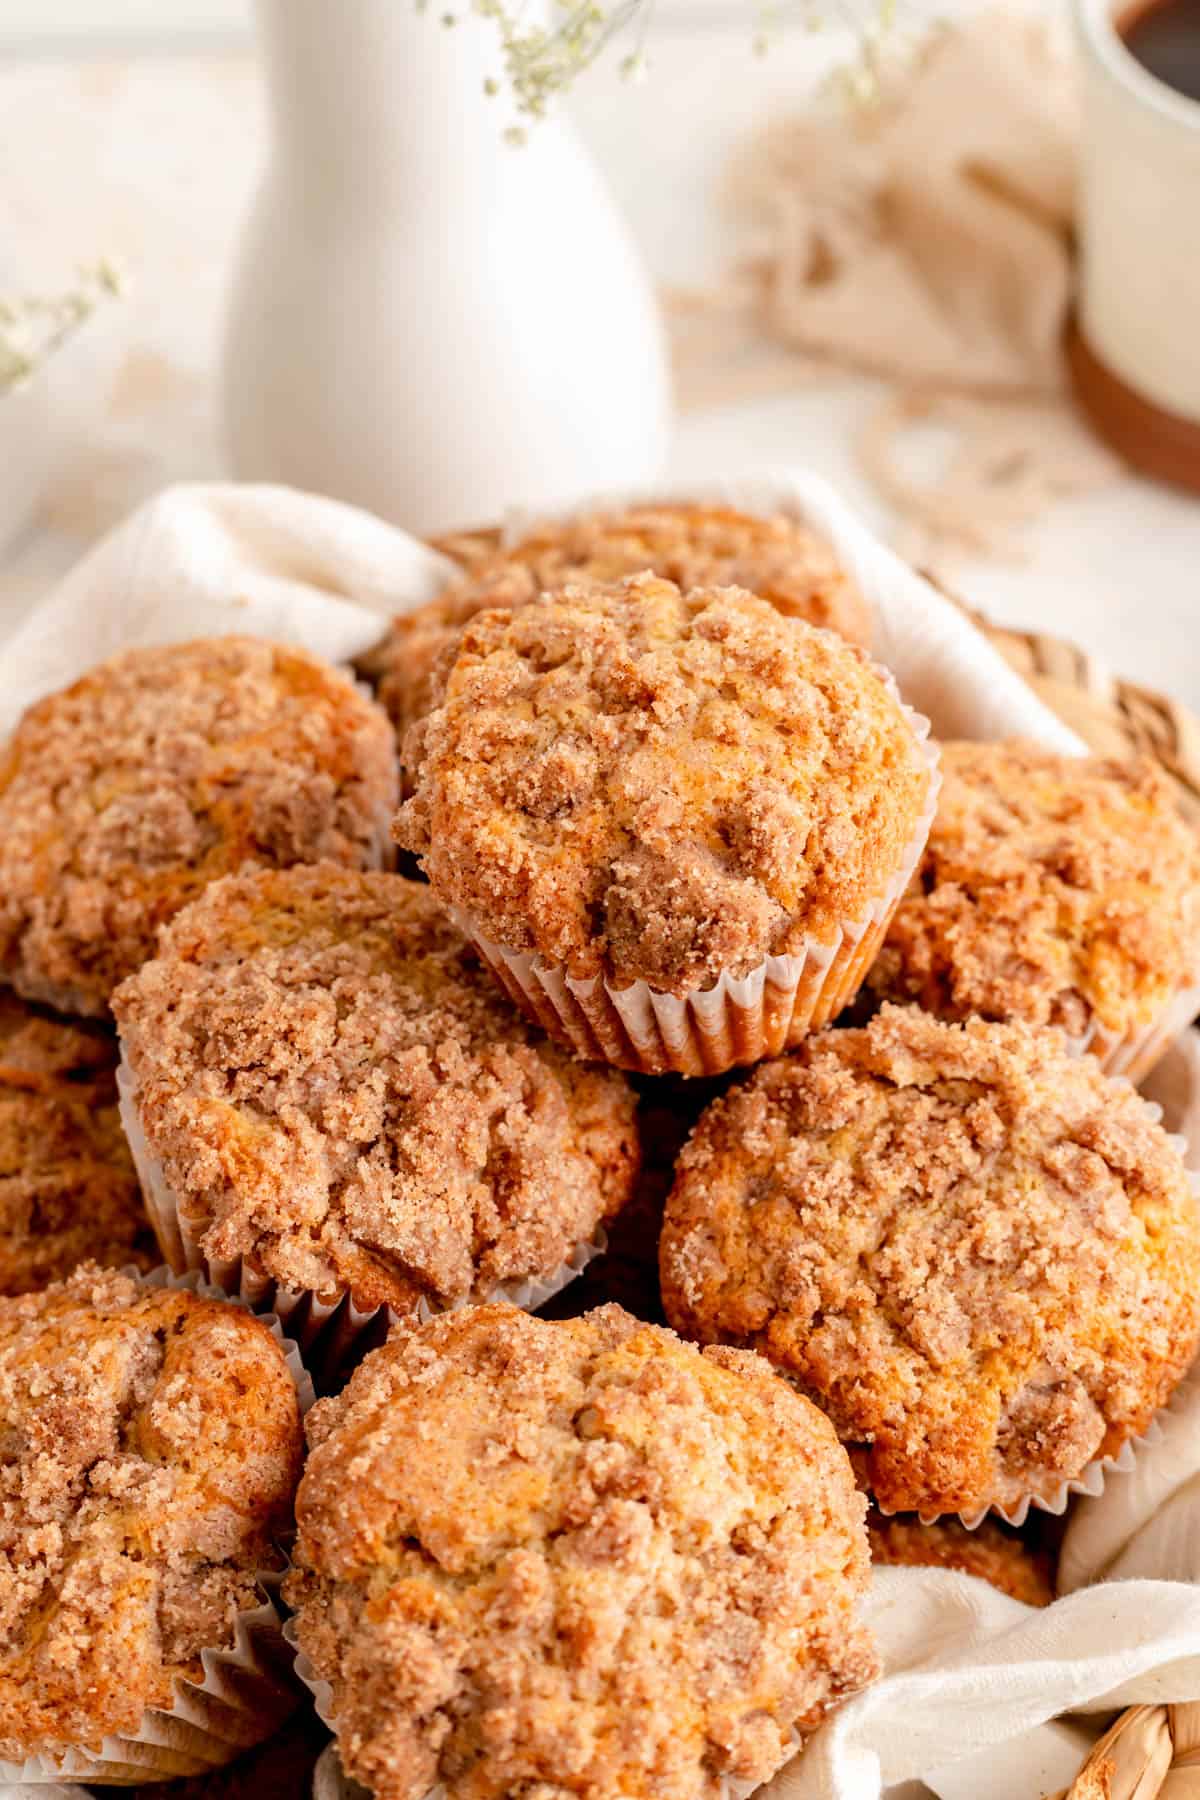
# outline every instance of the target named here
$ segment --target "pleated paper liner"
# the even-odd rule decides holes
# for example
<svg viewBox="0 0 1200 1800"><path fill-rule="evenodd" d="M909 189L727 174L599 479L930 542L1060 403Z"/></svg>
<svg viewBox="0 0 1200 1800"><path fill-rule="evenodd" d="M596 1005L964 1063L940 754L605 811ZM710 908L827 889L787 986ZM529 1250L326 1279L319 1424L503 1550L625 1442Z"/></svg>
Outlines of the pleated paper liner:
<svg viewBox="0 0 1200 1800"><path fill-rule="evenodd" d="M535 954L511 950L495 942L470 915L456 909L454 917L514 1002L552 1037L583 1057L648 1074L713 1075L778 1054L834 1018L858 991L919 862L931 828L941 782L937 748L929 738L929 720L903 707L929 774L925 806L899 866L879 897L855 920L844 921L828 941L808 938L796 953L768 957L749 974L740 978L724 971L713 986L679 996L656 991L642 980L620 990L601 978L575 979L561 966ZM881 676L899 701L892 677L880 669Z"/></svg>
<svg viewBox="0 0 1200 1800"><path fill-rule="evenodd" d="M1148 1075L1173 1043L1188 1027L1200 1012L1200 983L1181 984L1157 1017L1148 1023L1119 1032L1112 1031L1093 1019L1085 1035L1068 1039L1071 1049L1078 1053L1089 1053L1097 1058L1106 1074L1127 1079L1136 1085Z"/></svg>
<svg viewBox="0 0 1200 1800"><path fill-rule="evenodd" d="M176 1679L174 1703L168 1708L147 1708L137 1732L105 1736L98 1744L29 1757L22 1763L0 1761L0 1782L43 1786L66 1782L126 1786L204 1773L217 1769L274 1734L300 1705L302 1695L295 1679L293 1650L286 1639L279 1593L283 1569L256 1572L262 1603L238 1614L233 1644L201 1652L202 1680ZM302 1413L313 1403L313 1386L295 1343L285 1335L277 1317L261 1318L279 1344L296 1387ZM163 1287L227 1301L231 1298L193 1273L177 1275L162 1267L145 1276L133 1268L123 1271L150 1287Z"/></svg>
<svg viewBox="0 0 1200 1800"><path fill-rule="evenodd" d="M383 1343L401 1316L387 1305L360 1308L349 1291L323 1298L314 1293L291 1290L251 1269L242 1258L225 1260L208 1257L185 1216L158 1160L149 1146L137 1112L132 1074L123 1060L117 1076L120 1113L140 1182L147 1211L164 1258L173 1271L195 1273L221 1293L278 1319L302 1352L306 1364L323 1392L342 1384L365 1354ZM575 1279L608 1246L604 1229L598 1226L591 1239L577 1245L551 1275L504 1282L481 1296L472 1295L444 1306L422 1296L414 1316L422 1321L435 1313L493 1301L504 1301L533 1312Z"/></svg>
<svg viewBox="0 0 1200 1800"><path fill-rule="evenodd" d="M1107 1475L1111 1472L1128 1473L1135 1465L1137 1452L1160 1441L1161 1431L1156 1419L1152 1419L1144 1432L1136 1439L1127 1440L1115 1455L1097 1459L1088 1465L1076 1477L1056 1483L1041 1494L1028 1494L1009 1504L992 1503L970 1512L916 1511L922 1525L930 1525L948 1517L954 1518L968 1530L976 1530L988 1517L997 1517L1016 1529L1024 1526L1031 1508L1061 1517L1073 1496L1096 1497L1103 1492ZM897 1513L883 1505L872 1494L872 1503L884 1517L894 1517Z"/></svg>

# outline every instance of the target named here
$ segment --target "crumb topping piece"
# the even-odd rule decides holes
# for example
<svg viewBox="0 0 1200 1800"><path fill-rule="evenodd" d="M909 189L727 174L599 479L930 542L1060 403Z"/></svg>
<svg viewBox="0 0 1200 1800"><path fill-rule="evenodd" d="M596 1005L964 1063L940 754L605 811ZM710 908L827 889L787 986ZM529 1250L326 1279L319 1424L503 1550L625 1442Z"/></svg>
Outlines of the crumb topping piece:
<svg viewBox="0 0 1200 1800"><path fill-rule="evenodd" d="M868 980L875 992L892 1000L913 1000L942 1017L961 1019L970 1015L1054 1025L1081 1037L1093 1020L1116 1032L1154 1021L1179 986L1200 980L1200 842L1179 812L1169 778L1148 758L1124 761L1056 755L1032 742L1000 743L953 742L942 745L943 786L926 852Z"/></svg>
<svg viewBox="0 0 1200 1800"><path fill-rule="evenodd" d="M228 637L122 653L28 710L0 757L0 977L27 997L67 1011L102 1016L114 987L152 952L158 927L215 877L247 863L282 865L328 859L351 866L377 867L384 861L397 786L393 735L382 712L345 674L302 651L250 638Z"/></svg>
<svg viewBox="0 0 1200 1800"><path fill-rule="evenodd" d="M1092 1058L1071 1058L1059 1033L976 1021L950 1026L915 1010L886 1006L865 1030L833 1030L807 1041L795 1056L764 1065L706 1112L683 1154L667 1208L659 1256L668 1319L690 1337L753 1345L830 1413L868 1488L888 1511L972 1513L1043 1497L1143 1432L1188 1366L1200 1341L1200 1210L1178 1152L1134 1089L1104 1077Z"/></svg>
<svg viewBox="0 0 1200 1800"><path fill-rule="evenodd" d="M68 1022L43 1013L0 990L0 1295L27 1292L65 1275L84 1259L118 1267L133 1263L147 1269L158 1259L116 1105L116 1034L95 1022Z"/></svg>
<svg viewBox="0 0 1200 1800"><path fill-rule="evenodd" d="M139 1729L145 1707L170 1707L177 1679L203 1679L201 1651L232 1645L238 1613L261 1604L253 1572L278 1565L274 1537L287 1526L303 1453L297 1392L280 1348L265 1325L234 1305L144 1286L125 1276L86 1265L42 1294L0 1300L0 1743L0 1758L16 1762Z"/></svg>
<svg viewBox="0 0 1200 1800"><path fill-rule="evenodd" d="M879 1565L944 1568L974 1576L1027 1605L1042 1607L1054 1600L1054 1558L1044 1549L1030 1543L995 1519L986 1519L970 1531L956 1518L941 1519L925 1524L912 1515L898 1514L887 1518L872 1509L867 1522L872 1562Z"/></svg>
<svg viewBox="0 0 1200 1800"><path fill-rule="evenodd" d="M210 1258L245 1258L255 1270L291 1289L331 1296L349 1289L361 1305L412 1310L423 1295L443 1304L486 1295L501 1283L548 1277L627 1199L637 1168L635 1099L623 1076L576 1062L518 1017L423 883L325 866L248 873L214 884L163 933L159 954L119 990L114 1002L146 1137L187 1222Z"/></svg>
<svg viewBox="0 0 1200 1800"><path fill-rule="evenodd" d="M463 631L436 709L410 731L406 749L414 791L398 816L397 837L420 858L438 893L471 916L484 935L515 951L537 951L581 979L602 974L620 988L640 979L667 993L711 986L723 970L745 975L769 954L795 951L810 934L828 942L842 922L861 917L901 866L928 795L929 770L898 699L862 652L738 589L680 589L657 577L639 576L611 586L568 587L516 610L480 612Z"/></svg>
<svg viewBox="0 0 1200 1800"><path fill-rule="evenodd" d="M553 1323L497 1306L446 1316L393 1339L363 1362L344 1392L311 1413L310 1454L298 1501L296 1565L285 1586L303 1649L332 1688L341 1755L348 1770L381 1800L417 1800L440 1781L450 1800L502 1800L502 1796L586 1794L590 1800L719 1800L724 1776L764 1782L835 1702L876 1673L870 1638L853 1614L868 1573L862 1501L830 1424L755 1356L734 1350L699 1351L609 1305L576 1320Z"/></svg>
<svg viewBox="0 0 1200 1800"><path fill-rule="evenodd" d="M805 524L781 514L761 516L718 505L639 505L540 525L511 546L474 555L462 575L433 601L395 620L386 640L366 660L365 667L379 679L379 696L401 734L435 704L440 664L461 628L483 609L526 605L544 591L591 581L610 583L646 571L669 579L686 592L695 587L738 586L760 595L786 616L800 618L868 647L872 622L867 602L826 541Z"/></svg>

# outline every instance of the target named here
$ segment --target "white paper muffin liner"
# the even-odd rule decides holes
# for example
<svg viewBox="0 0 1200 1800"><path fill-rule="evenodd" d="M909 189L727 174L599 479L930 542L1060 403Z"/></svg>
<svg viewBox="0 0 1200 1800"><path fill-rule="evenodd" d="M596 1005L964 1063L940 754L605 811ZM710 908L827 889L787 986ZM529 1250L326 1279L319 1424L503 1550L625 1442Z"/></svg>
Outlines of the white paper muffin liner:
<svg viewBox="0 0 1200 1800"><path fill-rule="evenodd" d="M184 1217L158 1157L149 1146L136 1108L134 1076L123 1056L117 1076L120 1115L142 1189L146 1209L166 1263L173 1271L195 1273L220 1293L279 1320L304 1355L305 1362L323 1389L340 1384L368 1351L381 1346L393 1326L404 1321L389 1305L361 1309L348 1291L326 1299L310 1291L295 1291L253 1270L241 1259L209 1258ZM535 1311L576 1278L607 1246L607 1234L598 1226L590 1239L578 1244L551 1275L499 1283L484 1295L469 1295L444 1304L422 1295L416 1309L417 1320L493 1301L506 1301L527 1311Z"/></svg>
<svg viewBox="0 0 1200 1800"><path fill-rule="evenodd" d="M283 1725L300 1703L291 1644L286 1637L279 1595L284 1569L256 1572L263 1603L238 1615L232 1646L202 1652L203 1680L176 1680L176 1699L170 1708L147 1708L136 1733L106 1735L98 1746L33 1756L20 1763L0 1761L0 1783L52 1786L67 1781L124 1786L206 1773L264 1741ZM194 1272L176 1274L163 1266L145 1274L132 1266L122 1271L148 1287L187 1291L226 1302L232 1298ZM302 1415L314 1402L313 1384L294 1341L285 1335L277 1316L260 1315L281 1348L296 1388Z"/></svg>
<svg viewBox="0 0 1200 1800"><path fill-rule="evenodd" d="M1025 1524L1031 1509L1061 1517L1074 1495L1096 1497L1103 1491L1108 1472L1130 1472L1140 1450L1159 1441L1162 1431L1154 1418L1140 1437L1126 1441L1115 1455L1094 1460L1076 1477L1060 1482L1043 1494L1030 1494L1011 1504L994 1503L970 1512L950 1513L918 1510L915 1515L922 1525L932 1525L943 1519L954 1518L968 1530L975 1530L989 1518L998 1518L1017 1529ZM872 1495L872 1504L884 1517L913 1516L902 1509L900 1513L883 1505Z"/></svg>
<svg viewBox="0 0 1200 1800"><path fill-rule="evenodd" d="M1095 1055L1106 1074L1126 1078L1136 1085L1147 1076L1173 1043L1190 1025L1200 1012L1200 983L1190 982L1178 987L1162 1011L1149 1023L1119 1032L1109 1029L1093 1018L1085 1034L1067 1037L1072 1053Z"/></svg>
<svg viewBox="0 0 1200 1800"><path fill-rule="evenodd" d="M717 1075L737 1065L750 1065L795 1045L803 1035L830 1022L857 993L923 853L934 818L941 781L937 747L930 738L930 721L902 703L892 675L876 665L876 671L902 708L928 771L928 789L922 813L901 862L881 894L857 919L844 921L826 942L809 936L793 954L768 956L750 973L739 978L724 970L713 986L677 995L656 991L644 979L619 989L600 977L574 979L560 965L535 953L510 950L494 941L468 912L452 909L457 924L472 941L510 998L550 1036L572 1048L579 1056L648 1074Z"/></svg>

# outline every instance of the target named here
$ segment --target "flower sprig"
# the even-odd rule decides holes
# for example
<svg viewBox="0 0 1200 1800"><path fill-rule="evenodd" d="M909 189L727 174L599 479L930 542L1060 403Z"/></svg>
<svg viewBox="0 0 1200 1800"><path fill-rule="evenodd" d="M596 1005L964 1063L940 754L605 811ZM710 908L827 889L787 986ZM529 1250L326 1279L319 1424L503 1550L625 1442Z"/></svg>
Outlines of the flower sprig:
<svg viewBox="0 0 1200 1800"><path fill-rule="evenodd" d="M119 268L109 260L103 259L79 269L75 286L53 296L0 297L0 394L22 386L82 325L103 302L122 293L125 283Z"/></svg>
<svg viewBox="0 0 1200 1800"><path fill-rule="evenodd" d="M544 117L553 98L563 92L635 18L639 28L633 49L620 59L618 71L627 80L642 80L648 68L644 44L655 0L555 0L551 24L527 24L522 16L525 0L463 0L468 10L496 24L506 80L489 78L482 83L485 94L494 97L508 90L520 115L535 121ZM828 23L847 29L858 48L851 61L836 72L836 83L851 104L871 105L878 96L885 64L895 53L897 38L893 28L899 0L824 0L829 9ZM764 53L797 0L752 0L755 23L752 41L756 53ZM826 23L821 0L799 0L799 16L810 30L820 31ZM524 143L526 130L518 123L503 133L510 143ZM461 15L451 9L440 14L444 27L455 27ZM419 11L430 11L430 0L414 0Z"/></svg>

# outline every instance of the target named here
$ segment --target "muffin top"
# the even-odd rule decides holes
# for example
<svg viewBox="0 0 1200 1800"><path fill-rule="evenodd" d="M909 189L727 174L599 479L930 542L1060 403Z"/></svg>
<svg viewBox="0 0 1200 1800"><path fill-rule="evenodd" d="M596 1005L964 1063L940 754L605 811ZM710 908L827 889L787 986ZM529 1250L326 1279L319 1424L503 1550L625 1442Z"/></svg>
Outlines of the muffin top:
<svg viewBox="0 0 1200 1800"><path fill-rule="evenodd" d="M116 1034L95 1022L66 1022L38 1012L12 994L0 990L0 1295L30 1291L70 1272L79 1261L89 1260L116 1267L134 1263L148 1269L158 1259L116 1105Z"/></svg>
<svg viewBox="0 0 1200 1800"><path fill-rule="evenodd" d="M379 696L401 733L435 703L439 663L463 625L485 608L522 606L544 592L572 582L610 582L649 570L683 588L735 585L760 595L783 613L835 631L852 642L870 644L871 612L857 585L839 563L828 543L805 524L782 514L761 516L722 506L693 504L647 504L540 524L510 546L474 554L463 574L433 601L398 619L366 665L379 678Z"/></svg>
<svg viewBox="0 0 1200 1800"><path fill-rule="evenodd" d="M868 1572L862 1502L829 1422L750 1353L720 1349L701 1352L611 1306L559 1323L493 1305L436 1319L368 1356L344 1392L311 1413L310 1453L297 1504L296 1566L285 1586L302 1646L319 1676L331 1683L343 1763L382 1800L416 1800L441 1781L449 1800L498 1800L514 1794L586 1793L590 1800L719 1800L725 1777L763 1782L791 1752L791 1729L812 1729L832 1703L874 1675L875 1656L853 1609Z"/></svg>
<svg viewBox="0 0 1200 1800"><path fill-rule="evenodd" d="M577 1063L522 1021L421 883L322 865L282 871L253 871L215 883L163 933L158 956L121 987L114 1001L146 1140L179 1201L180 1214L211 1259L245 1258L253 1269L288 1288L328 1296L350 1289L359 1305L413 1309L422 1295L442 1304L490 1293L500 1283L547 1277L627 1199L637 1165L634 1097L623 1076Z"/></svg>
<svg viewBox="0 0 1200 1800"><path fill-rule="evenodd" d="M828 940L841 922L859 918L894 878L921 819L931 780L925 754L893 690L862 652L738 589L680 590L668 581L644 574L610 586L568 587L515 610L483 611L463 629L438 707L408 733L414 792L399 813L397 836L420 857L434 887L488 938L513 951L536 951L581 979L602 975L619 988L637 980L674 994L712 985L723 970L744 976L772 953L792 953L809 934Z"/></svg>
<svg viewBox="0 0 1200 1800"><path fill-rule="evenodd" d="M1043 1498L1144 1430L1194 1356L1200 1334L1200 1210L1178 1152L1134 1089L1106 1078L1092 1058L1071 1058L1059 1033L975 1020L956 1026L889 1005L863 1030L833 1030L807 1041L795 1056L764 1065L705 1113L683 1154L667 1206L660 1255L666 1313L676 1328L705 1341L743 1342L759 1349L828 1412L852 1452L861 1478L887 1511L978 1513Z"/></svg>
<svg viewBox="0 0 1200 1800"><path fill-rule="evenodd" d="M1178 810L1169 778L1152 762L1066 757L1028 742L955 742L942 745L943 786L923 862L893 921L869 982L875 992L895 1000L914 1000L945 1018L980 1016L1059 1026L1080 1037L1094 1020L1117 1033L1154 1019L1179 986L1200 980L1200 844Z"/></svg>
<svg viewBox="0 0 1200 1800"><path fill-rule="evenodd" d="M0 758L0 977L24 995L67 1011L102 1016L115 986L152 952L158 927L215 877L247 863L281 865L328 859L351 866L377 867L383 860L397 790L393 736L382 712L346 676L308 653L249 638L229 637L122 653L28 710Z"/></svg>
<svg viewBox="0 0 1200 1800"><path fill-rule="evenodd" d="M145 1707L170 1707L178 1679L202 1680L201 1651L232 1645L238 1612L261 1604L253 1572L278 1562L273 1539L288 1523L303 1453L298 1397L281 1349L266 1326L235 1305L145 1286L125 1276L86 1265L42 1294L0 1299L0 1550L0 1758L17 1762L138 1729Z"/></svg>
<svg viewBox="0 0 1200 1800"><path fill-rule="evenodd" d="M994 1519L986 1519L970 1531L956 1518L944 1518L925 1524L912 1515L883 1516L872 1509L867 1522L872 1563L881 1565L943 1568L974 1576L1029 1606L1047 1606L1054 1600L1053 1557L1045 1550L1030 1543Z"/></svg>

